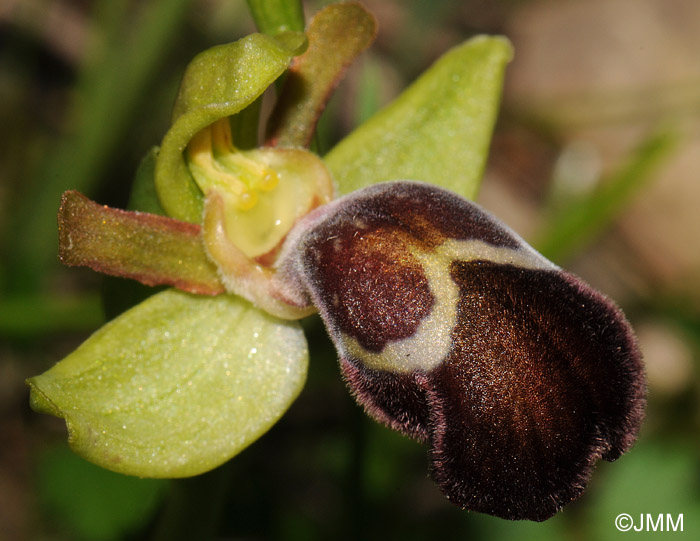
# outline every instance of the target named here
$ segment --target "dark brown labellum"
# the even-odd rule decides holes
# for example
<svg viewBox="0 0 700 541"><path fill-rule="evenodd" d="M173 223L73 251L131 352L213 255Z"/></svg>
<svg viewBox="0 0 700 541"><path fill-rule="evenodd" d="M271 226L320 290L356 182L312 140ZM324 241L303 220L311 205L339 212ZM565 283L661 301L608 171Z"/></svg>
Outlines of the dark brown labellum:
<svg viewBox="0 0 700 541"><path fill-rule="evenodd" d="M298 241L300 250L292 269L319 310L338 349L342 371L355 397L375 419L429 444L432 476L449 499L461 507L509 519L546 520L581 493L597 459L615 460L633 444L644 414L645 384L641 360L630 325L615 304L576 277L555 266L529 247L519 236L471 202L435 186L412 182L394 182L375 185L333 202L314 215Z"/></svg>

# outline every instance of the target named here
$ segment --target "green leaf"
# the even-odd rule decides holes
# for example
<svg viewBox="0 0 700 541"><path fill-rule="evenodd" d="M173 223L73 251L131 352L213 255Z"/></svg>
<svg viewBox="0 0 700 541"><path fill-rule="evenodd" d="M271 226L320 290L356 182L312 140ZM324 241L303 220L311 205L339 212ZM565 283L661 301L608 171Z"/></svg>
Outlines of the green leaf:
<svg viewBox="0 0 700 541"><path fill-rule="evenodd" d="M228 460L262 435L281 417L301 390L306 376L308 356L305 338L298 322L284 322L266 314L239 298L225 295L212 298L191 295L171 289L153 296L101 328L73 353L43 374L29 380L32 408L66 419L70 446L81 456L105 468L122 473L146 477L186 477L208 471Z"/></svg>
<svg viewBox="0 0 700 541"><path fill-rule="evenodd" d="M74 190L64 193L58 215L59 233L59 257L64 264L72 266L87 266L97 271L116 276L133 278L148 286L169 285L194 293L213 295L226 292L218 276L216 267L207 257L200 234L200 226L154 214L126 211L97 204Z"/></svg>
<svg viewBox="0 0 700 541"><path fill-rule="evenodd" d="M163 140L156 162L155 183L161 205L170 216L181 220L197 223L201 222L202 208L202 194L189 174L183 153L189 141L197 132L221 118L238 113L256 100L272 82L284 72L293 56L302 52L306 44L305 35L298 33L286 33L274 38L260 34L252 34L236 42L212 48L196 56L186 70L173 111L173 123Z"/></svg>
<svg viewBox="0 0 700 541"><path fill-rule="evenodd" d="M358 4L346 3L327 6L313 18L307 31L309 46L306 52L295 60L290 69L281 94L269 121L266 144L271 146L292 147L309 147L318 119L331 95L347 68L372 42L376 33L376 22L373 16Z"/></svg>
<svg viewBox="0 0 700 541"><path fill-rule="evenodd" d="M504 69L512 54L512 47L505 38L480 36L472 39L448 52L394 101L353 132L328 153L325 159L342 193L347 193L372 184L388 180L407 179L423 181L449 188L467 198L473 198L477 191L486 161L492 131L499 105Z"/></svg>

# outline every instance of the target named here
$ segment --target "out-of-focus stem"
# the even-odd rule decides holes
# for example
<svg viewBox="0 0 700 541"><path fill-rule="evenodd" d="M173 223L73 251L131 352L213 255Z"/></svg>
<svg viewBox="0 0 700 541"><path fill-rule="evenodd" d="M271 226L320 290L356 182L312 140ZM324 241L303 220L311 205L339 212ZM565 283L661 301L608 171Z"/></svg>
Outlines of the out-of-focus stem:
<svg viewBox="0 0 700 541"><path fill-rule="evenodd" d="M246 0L254 20L260 32L271 35L275 35L284 31L304 31L304 21L303 8L301 0Z"/></svg>

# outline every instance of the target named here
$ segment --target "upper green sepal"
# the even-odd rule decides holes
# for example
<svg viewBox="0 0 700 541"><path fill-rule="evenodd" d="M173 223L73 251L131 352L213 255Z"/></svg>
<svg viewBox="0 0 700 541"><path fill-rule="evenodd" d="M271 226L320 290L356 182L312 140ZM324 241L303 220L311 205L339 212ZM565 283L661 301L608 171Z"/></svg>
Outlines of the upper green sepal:
<svg viewBox="0 0 700 541"><path fill-rule="evenodd" d="M479 187L498 110L505 66L512 56L512 47L507 39L500 37L478 36L449 51L444 55L394 101L345 138L324 157L341 193L347 193L383 181L398 179L409 179L422 181L448 188L469 199L473 199Z"/></svg>
<svg viewBox="0 0 700 541"><path fill-rule="evenodd" d="M202 194L188 171L183 152L188 143L197 132L221 118L237 114L253 102L283 73L294 56L303 52L306 46L306 38L303 33L286 32L275 38L261 34L253 34L232 43L215 47L197 55L189 65L183 78L174 107L171 127L163 139L156 163L155 182L161 205L170 217L199 224L202 214Z"/></svg>
<svg viewBox="0 0 700 541"><path fill-rule="evenodd" d="M101 328L74 352L42 375L30 379L31 405L35 410L65 418L70 445L79 454L98 465L117 472L145 477L182 477L200 474L225 462L267 431L281 416L300 392L306 377L308 358L306 342L299 323L282 321L266 314L240 298L224 295L212 298L192 295L174 290L166 290L148 299Z"/></svg>

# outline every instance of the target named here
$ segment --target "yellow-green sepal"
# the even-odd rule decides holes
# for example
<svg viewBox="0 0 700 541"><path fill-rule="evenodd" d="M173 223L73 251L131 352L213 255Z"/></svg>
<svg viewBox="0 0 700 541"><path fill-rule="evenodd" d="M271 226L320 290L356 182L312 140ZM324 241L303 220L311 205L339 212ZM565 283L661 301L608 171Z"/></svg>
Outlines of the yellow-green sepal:
<svg viewBox="0 0 700 541"><path fill-rule="evenodd" d="M85 458L112 471L144 477L184 477L200 474L222 464L265 433L283 414L300 392L306 378L308 358L306 341L299 323L278 320L239 298L227 295L212 297L197 296L170 289L152 296L100 329L74 352L42 375L30 379L31 405L35 410L65 418L71 448Z"/></svg>
<svg viewBox="0 0 700 541"><path fill-rule="evenodd" d="M294 56L303 52L306 46L306 38L303 33L286 32L274 37L258 34L253 34L232 43L211 48L195 57L186 70L174 107L171 127L163 139L156 163L155 182L161 205L170 217L199 224L202 213L202 193L190 175L183 154L188 143L197 132L221 118L237 114L253 102L283 73Z"/></svg>
<svg viewBox="0 0 700 541"><path fill-rule="evenodd" d="M397 179L413 179L439 185L452 190L469 199L474 197L479 187L498 110L505 66L512 56L512 46L506 38L478 36L449 51L444 55L394 101L353 132L328 153L324 158L342 194L380 182Z"/></svg>

